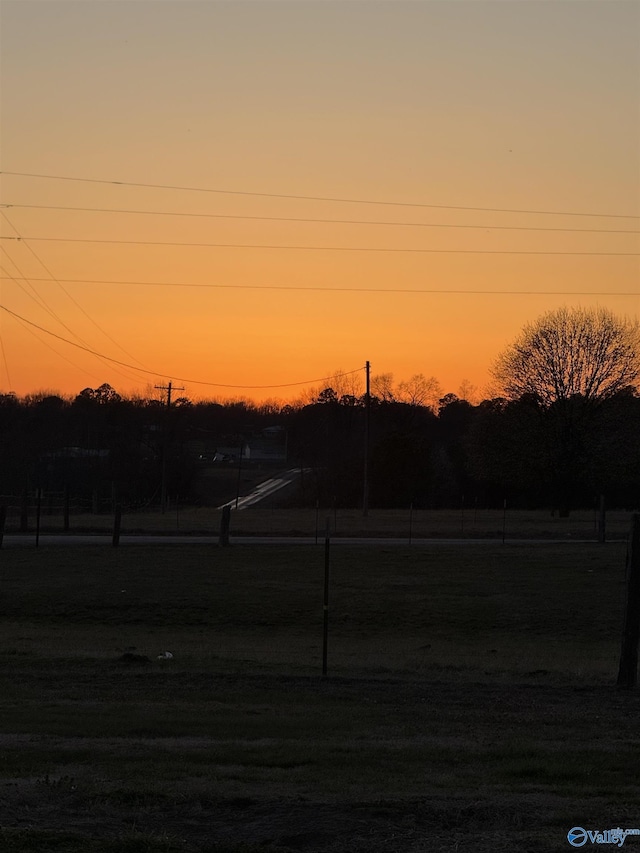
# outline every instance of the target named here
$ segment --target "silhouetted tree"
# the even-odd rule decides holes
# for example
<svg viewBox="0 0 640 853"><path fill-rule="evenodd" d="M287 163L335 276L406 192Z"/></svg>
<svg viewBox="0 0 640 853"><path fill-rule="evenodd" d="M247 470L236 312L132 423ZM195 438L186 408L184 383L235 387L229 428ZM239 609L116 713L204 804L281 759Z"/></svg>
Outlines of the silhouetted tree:
<svg viewBox="0 0 640 853"><path fill-rule="evenodd" d="M316 402L322 404L334 404L338 403L338 397L336 393L333 388L326 388L318 394Z"/></svg>
<svg viewBox="0 0 640 853"><path fill-rule="evenodd" d="M115 402L119 402L122 398L108 383L104 383L96 389L86 388L81 391L75 399L84 400L94 402L100 404L106 404Z"/></svg>
<svg viewBox="0 0 640 853"><path fill-rule="evenodd" d="M640 326L638 322L619 318L606 309L561 308L544 314L535 323L525 326L520 336L499 356L492 373L509 399L516 399L526 394L536 396L546 408L561 400L568 400L578 395L588 400L606 399L635 384L640 376Z"/></svg>
<svg viewBox="0 0 640 853"><path fill-rule="evenodd" d="M464 439L469 469L475 481L476 489L489 505L499 506L504 498L508 498L510 505L533 506L548 504L550 500L552 469L548 456L544 425L540 415L539 404L535 398L525 396L512 402L502 398L485 400L476 407L470 427Z"/></svg>
<svg viewBox="0 0 640 853"><path fill-rule="evenodd" d="M438 400L442 394L442 389L438 381L433 377L426 377L422 374L414 374L409 380L399 383L397 391L397 399L414 406L421 406L434 408Z"/></svg>
<svg viewBox="0 0 640 853"><path fill-rule="evenodd" d="M376 398L379 402L392 402L395 398L395 393L393 385L393 374L389 373L373 375L371 378L370 386L372 398Z"/></svg>
<svg viewBox="0 0 640 853"><path fill-rule="evenodd" d="M590 438L604 402L634 386L640 376L640 326L638 322L619 318L606 309L561 308L543 315L534 323L525 327L517 340L498 358L493 370L507 397L514 400L525 396L537 402L537 413L544 436L545 451L550 474L552 499L565 516L588 481L593 480L594 460Z"/></svg>

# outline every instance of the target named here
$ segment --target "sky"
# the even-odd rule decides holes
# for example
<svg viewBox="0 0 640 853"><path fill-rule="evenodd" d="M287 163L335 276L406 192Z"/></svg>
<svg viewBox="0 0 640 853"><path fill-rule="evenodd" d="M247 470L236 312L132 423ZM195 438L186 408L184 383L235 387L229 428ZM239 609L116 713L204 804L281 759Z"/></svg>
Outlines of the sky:
<svg viewBox="0 0 640 853"><path fill-rule="evenodd" d="M70 395L107 382L126 395L171 382L189 396L292 400L338 371L352 372L363 389L365 361L373 374L392 373L397 383L416 374L437 377L444 391L456 393L464 381L489 394L491 364L527 322L562 305L603 306L631 319L640 316L640 7L636 0L228 0L0 0L0 338L0 391L23 395L47 389Z"/></svg>

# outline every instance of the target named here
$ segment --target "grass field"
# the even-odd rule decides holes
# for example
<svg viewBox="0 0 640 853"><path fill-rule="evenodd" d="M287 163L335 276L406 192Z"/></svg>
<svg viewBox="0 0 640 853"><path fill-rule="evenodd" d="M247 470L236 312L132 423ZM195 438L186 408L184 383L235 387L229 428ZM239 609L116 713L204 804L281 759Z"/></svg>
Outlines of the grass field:
<svg viewBox="0 0 640 853"><path fill-rule="evenodd" d="M640 828L640 696L615 689L624 596L625 544L562 544L366 548L332 549L328 678L321 677L323 547L180 547L5 549L0 552L2 583L0 610L1 721L0 850L21 853L119 853L123 851L222 853L313 851L337 853L412 853L569 850L568 829ZM640 838L629 837L624 848L636 848Z"/></svg>

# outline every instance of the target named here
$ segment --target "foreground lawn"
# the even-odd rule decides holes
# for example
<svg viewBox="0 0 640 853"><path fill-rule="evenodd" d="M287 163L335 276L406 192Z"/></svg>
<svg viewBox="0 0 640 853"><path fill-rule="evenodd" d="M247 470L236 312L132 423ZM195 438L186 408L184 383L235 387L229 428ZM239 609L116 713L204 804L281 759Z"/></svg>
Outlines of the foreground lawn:
<svg viewBox="0 0 640 853"><path fill-rule="evenodd" d="M323 548L190 547L80 548L1 551L2 593L0 604L1 723L0 844L1 851L183 851L227 853L304 850L343 853L442 851L555 851L569 848L566 832L576 824L591 829L640 826L639 696L615 690L624 586L624 545L484 546L480 548L337 548L332 552L329 677L321 678Z"/></svg>

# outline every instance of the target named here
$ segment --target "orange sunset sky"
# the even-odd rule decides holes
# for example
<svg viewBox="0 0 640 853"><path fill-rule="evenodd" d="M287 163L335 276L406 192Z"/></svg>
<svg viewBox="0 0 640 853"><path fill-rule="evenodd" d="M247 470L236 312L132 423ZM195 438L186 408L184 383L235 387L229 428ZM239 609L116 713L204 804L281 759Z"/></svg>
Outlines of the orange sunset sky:
<svg viewBox="0 0 640 853"><path fill-rule="evenodd" d="M455 393L464 379L484 391L493 359L527 322L560 305L604 306L629 318L640 315L640 3L614 0L560 2L457 0L434 2L312 0L76 2L3 0L0 6L1 71L0 304L0 390L21 395L48 388L70 395L105 382L128 394L171 379L193 397L295 398L305 389L305 383L371 363L373 373L392 373L397 382L421 372ZM124 367L77 348L74 343L129 365Z"/></svg>

